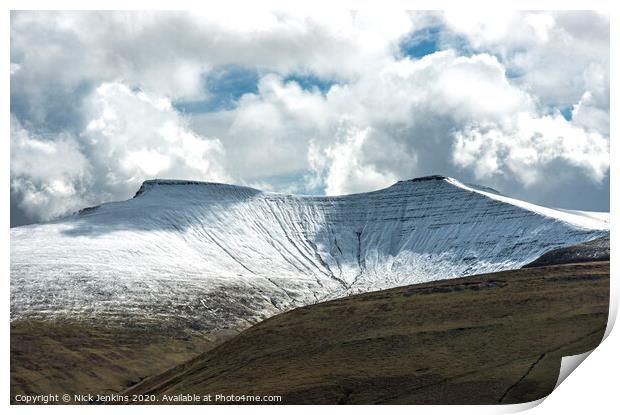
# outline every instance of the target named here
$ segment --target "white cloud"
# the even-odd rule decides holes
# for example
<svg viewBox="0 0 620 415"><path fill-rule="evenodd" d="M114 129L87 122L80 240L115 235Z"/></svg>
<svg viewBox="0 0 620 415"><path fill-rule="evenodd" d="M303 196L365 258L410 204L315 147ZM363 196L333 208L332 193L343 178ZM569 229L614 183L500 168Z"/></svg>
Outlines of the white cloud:
<svg viewBox="0 0 620 415"><path fill-rule="evenodd" d="M214 138L209 139L198 135L187 128L184 120L172 107L169 100L137 91L131 91L127 86L117 83L107 83L99 87L91 96L87 106L91 121L87 125L81 140L89 147L88 151L91 162L98 167L99 175L105 176L106 182L101 184L117 197L120 192L127 194L147 177L167 177L183 179L201 178L205 180L225 181L229 179L224 167L224 150L219 140Z"/></svg>
<svg viewBox="0 0 620 415"><path fill-rule="evenodd" d="M70 211L83 207L90 202L84 197L86 189L92 181L92 175L89 163L80 151L78 142L70 135L62 134L50 139L35 135L26 130L15 117L11 117L11 190L17 194L20 201L20 205L29 216L39 219L47 220Z"/></svg>
<svg viewBox="0 0 620 415"><path fill-rule="evenodd" d="M309 168L305 155L311 141L329 148L342 127L353 126L359 128L374 127L372 141L397 139L391 146L408 145L423 138L415 137L396 137L388 131L391 127L412 128L430 117L447 117L460 123L476 117L497 118L511 112L530 108L531 101L528 95L509 85L504 76L503 69L496 59L487 55L477 55L471 58L459 57L453 52L441 52L418 61L404 60L384 65L380 70L367 72L355 82L344 85L335 85L324 95L317 91L304 91L294 82L283 83L281 78L271 75L260 79L258 93L244 95L235 110L195 117L193 125L197 130L222 137L235 171L244 176L254 173L258 175L270 175ZM383 146L378 152L397 157ZM416 163L403 158L399 163ZM449 128L444 139L449 139ZM404 148L397 148L400 154Z"/></svg>
<svg viewBox="0 0 620 415"><path fill-rule="evenodd" d="M38 219L46 220L90 205L112 200L121 200L130 197L144 180L157 177L162 178L195 179L223 182L230 180L225 168L224 150L218 139L200 136L187 128L184 120L172 107L168 99L132 90L120 83L107 83L102 85L89 96L86 102L88 125L80 135L61 134L46 138L33 136L21 126L18 120L12 118L11 145L11 188L18 196L19 202L29 215Z"/></svg>
<svg viewBox="0 0 620 415"><path fill-rule="evenodd" d="M501 56L504 64L512 71L518 74L513 82L529 92L537 96L541 105L570 107L578 101L584 92L590 88L593 63L597 68L596 77L603 82L605 91L600 93L609 96L609 16L597 12L577 11L547 12L502 12L488 11L487 13L455 11L442 15L447 26L454 34L465 37L475 50L489 52ZM602 109L608 111L610 106L604 105Z"/></svg>
<svg viewBox="0 0 620 415"><path fill-rule="evenodd" d="M330 195L337 195L355 193L383 188L392 184L397 180L397 176L389 172L381 172L373 165L365 161L364 145L369 137L369 129L360 130L349 128L341 133L341 139L323 149L311 144L308 155L310 166L320 176L320 182L325 183L325 194Z"/></svg>
<svg viewBox="0 0 620 415"><path fill-rule="evenodd" d="M197 130L221 136L240 177L260 177L308 169L315 172L313 186L325 188L327 195L377 189L399 178L432 173L463 175L491 181L531 187L557 179L542 174L552 166L578 170L596 183L602 179L609 167L609 137L595 128L585 128L583 124L568 122L559 114L550 115L538 114L536 98L509 82L502 64L494 56L479 54L468 57L459 56L453 51L443 51L415 60L403 59L384 64L380 69L366 72L354 82L334 86L325 94L315 91L303 91L295 82L284 83L280 77L269 75L260 80L258 93L245 95L235 109L217 114L208 114L193 125Z"/></svg>
<svg viewBox="0 0 620 415"><path fill-rule="evenodd" d="M370 14L348 12L308 15L262 12L228 15L210 11L206 13L168 12L13 12L11 16L11 60L24 68L21 80L36 79L41 87L48 83L61 83L68 87L75 87L85 82L96 83L118 81L174 99L202 97L206 91L201 91L201 76L217 66L236 65L283 73L301 71L340 78L354 76L369 65L378 65L391 55L393 43L410 29L411 23L405 13L376 13Z"/></svg>
<svg viewBox="0 0 620 415"><path fill-rule="evenodd" d="M284 83L281 77L274 75L266 75L258 81L258 94L246 94L239 101L237 107L230 111L193 116L192 127L203 134L221 137L226 150L230 173L249 182L256 182L267 176L280 175L308 168L306 155L309 142L313 139L324 139L332 135L335 121L339 118L339 114L332 112L324 96L318 91L308 91L301 89L297 83L293 82Z"/></svg>
<svg viewBox="0 0 620 415"><path fill-rule="evenodd" d="M594 13L521 12L484 15L418 13L298 15L281 13L230 15L176 13L74 13L13 12L11 18L11 104L16 126L12 131L12 187L28 211L49 217L85 204L129 197L144 178L158 176L255 184L278 191L304 191L322 189L331 194L373 190L395 180L425 174L446 174L506 189L540 203L555 203L552 197L577 176L584 187L604 181L609 168L609 17ZM204 91L203 78L227 65L258 73L257 93L246 93L229 109L202 114L180 115L171 104L176 99L204 99L214 91ZM440 51L415 60L402 57L397 43L413 30L441 25ZM72 159L66 166L50 164L51 174L28 173L26 166L42 155L39 143L63 149ZM338 81L328 91L308 90L284 79L291 73ZM559 113L572 108L572 120L566 121ZM465 39L472 50L459 48ZM28 202L44 196L48 202ZM597 203L605 205L604 192Z"/></svg>
<svg viewBox="0 0 620 415"><path fill-rule="evenodd" d="M595 131L605 135L609 136L610 121L609 116L610 101L608 72L601 65L593 63L589 65L584 74L585 90L577 103L573 105L572 118L573 123L582 127L590 131Z"/></svg>
<svg viewBox="0 0 620 415"><path fill-rule="evenodd" d="M472 9L468 11L464 10L445 11L442 15L450 29L459 34L466 36L473 47L477 49L491 48L496 49L504 54L508 54L509 50L517 47L534 46L543 44L549 40L550 32L554 27L556 22L552 14L535 12L515 12L508 10L476 10Z"/></svg>
<svg viewBox="0 0 620 415"><path fill-rule="evenodd" d="M551 162L559 161L580 168L583 172L597 181L601 181L610 167L609 140L597 133L590 133L569 123L561 116L546 116L538 118L526 113L520 113L516 118L516 122L509 126L501 125L474 123L455 133L455 140L453 150L453 159L456 164L463 167L473 167L477 179L485 179L497 175L507 175L514 176L526 186L530 186L541 180L549 180L554 178L546 176L546 168Z"/></svg>

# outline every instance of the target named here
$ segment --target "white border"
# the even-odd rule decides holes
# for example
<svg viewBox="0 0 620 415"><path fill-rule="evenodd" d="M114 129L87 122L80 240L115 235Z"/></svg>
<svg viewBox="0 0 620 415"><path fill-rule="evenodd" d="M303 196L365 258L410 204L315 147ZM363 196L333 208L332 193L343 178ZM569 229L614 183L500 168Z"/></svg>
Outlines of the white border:
<svg viewBox="0 0 620 415"><path fill-rule="evenodd" d="M396 413L465 414L486 414L515 412L535 406L529 413L534 414L558 414L609 413L618 408L616 377L620 344L620 336L616 329L587 359L581 366L558 387L543 403L503 406L391 406L382 410ZM384 0L380 2L345 0L335 3L329 0L303 1L294 7L300 11L346 9L434 9L459 8L502 8L550 10L559 9L603 10L610 12L612 28L611 67L610 73L616 73L618 66L615 41L620 35L615 24L618 15L611 1L532 0L492 2L472 1L458 3L441 0L430 1L426 0L415 1ZM9 269L9 171L10 76L5 72L1 113L3 137L1 144L2 169L0 183L3 200L1 220L6 233L2 240L2 264L3 274L2 295L6 319L2 339L2 380L4 405L9 406L9 328L8 320L10 314ZM181 410L185 413L215 413L228 414L251 413L288 414L291 410L298 414L315 414L318 407L304 406L187 407L179 408L144 406L136 407L106 407L97 406L88 408L88 412L103 413L111 410L118 414L146 412L157 414L167 414ZM68 0L52 2L25 0L21 1L8 1L7 8L2 18L3 25L1 45L7 70L10 59L10 9L86 9L84 1ZM97 0L88 2L88 9L110 10L115 9L158 9L162 10L179 9L195 9L198 3L190 0L161 1L115 0L102 1ZM29 414L43 411L53 414L82 414L85 408L76 406L65 407L45 406L10 406L10 412ZM615 262L611 265L612 299L610 306L610 323L615 320L618 304L617 266ZM352 413L375 413L378 407L370 406L344 406L340 407L319 407L318 411ZM614 105L618 90L614 77L611 81L611 137L617 129L618 112ZM276 10L291 8L291 2L280 0L262 0L259 8ZM259 9L256 4L237 0L226 0L226 8L233 10ZM615 181L615 169L611 168L611 213L618 208L618 191L613 185ZM612 137L611 150L612 162L620 155Z"/></svg>

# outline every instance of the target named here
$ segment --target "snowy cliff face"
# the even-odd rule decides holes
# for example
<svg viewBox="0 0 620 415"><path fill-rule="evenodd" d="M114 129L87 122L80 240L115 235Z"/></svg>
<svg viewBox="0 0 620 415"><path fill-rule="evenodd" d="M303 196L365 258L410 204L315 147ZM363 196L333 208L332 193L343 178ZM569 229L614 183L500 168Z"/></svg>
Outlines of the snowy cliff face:
<svg viewBox="0 0 620 415"><path fill-rule="evenodd" d="M197 329L216 329L254 322L282 310L348 294L432 280L521 267L553 248L575 244L609 234L609 215L547 209L493 193L489 189L467 186L453 179L434 176L395 183L388 188L374 192L337 197L292 196L268 193L245 187L199 182L154 180L145 182L133 199L86 209L78 214L51 223L11 229L11 318L91 318L143 322L168 322Z"/></svg>

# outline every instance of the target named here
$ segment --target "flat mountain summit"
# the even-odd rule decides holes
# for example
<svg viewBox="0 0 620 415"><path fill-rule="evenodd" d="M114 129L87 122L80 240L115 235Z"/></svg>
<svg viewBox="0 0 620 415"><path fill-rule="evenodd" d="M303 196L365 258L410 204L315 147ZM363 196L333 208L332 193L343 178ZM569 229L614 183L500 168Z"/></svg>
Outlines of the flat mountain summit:
<svg viewBox="0 0 620 415"><path fill-rule="evenodd" d="M460 276L519 268L551 250L609 235L609 214L550 209L503 196L488 188L465 184L445 176L430 176L397 182L388 188L372 192L333 197L282 195L241 186L180 180L146 180L131 200L103 204L49 223L11 228L11 320L72 318L145 324L165 324L197 330L216 330L249 325L281 311L347 295Z"/></svg>

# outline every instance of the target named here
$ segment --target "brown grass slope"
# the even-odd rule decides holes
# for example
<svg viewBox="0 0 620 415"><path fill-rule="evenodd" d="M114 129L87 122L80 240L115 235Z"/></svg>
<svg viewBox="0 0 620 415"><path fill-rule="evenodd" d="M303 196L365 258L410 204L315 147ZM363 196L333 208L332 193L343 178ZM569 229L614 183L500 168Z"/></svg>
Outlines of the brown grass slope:
<svg viewBox="0 0 620 415"><path fill-rule="evenodd" d="M40 395L53 393L64 394L103 394L118 393L146 377L163 371L214 347L219 342L237 333L224 332L207 335L189 334L160 327L116 326L100 322L69 320L47 321L29 321L11 322L10 351L10 385L11 401L15 402L14 395Z"/></svg>
<svg viewBox="0 0 620 415"><path fill-rule="evenodd" d="M219 346L169 371L147 379L129 389L126 393L166 395L188 394L282 395L282 403L303 404L372 404L486 404L526 402L543 397L551 392L557 380L561 357L585 352L597 346L601 340L606 326L609 300L609 261L523 269L440 281L363 294L296 309L259 323Z"/></svg>

